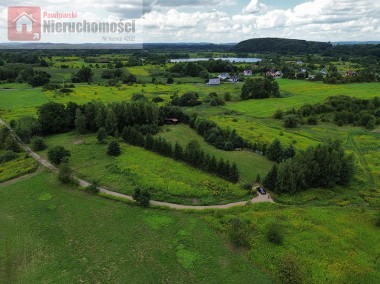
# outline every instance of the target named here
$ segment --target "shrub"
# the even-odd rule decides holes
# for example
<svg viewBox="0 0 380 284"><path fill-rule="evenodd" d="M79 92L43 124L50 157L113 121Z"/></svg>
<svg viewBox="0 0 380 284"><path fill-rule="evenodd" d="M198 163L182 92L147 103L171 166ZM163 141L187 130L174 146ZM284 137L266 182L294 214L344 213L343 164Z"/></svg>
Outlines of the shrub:
<svg viewBox="0 0 380 284"><path fill-rule="evenodd" d="M10 150L6 151L0 154L0 163L5 163L13 160L17 158L18 156L14 151Z"/></svg>
<svg viewBox="0 0 380 284"><path fill-rule="evenodd" d="M150 200L151 196L150 194L147 190L141 191L140 188L136 188L133 195L133 198L139 206L147 208L150 204Z"/></svg>
<svg viewBox="0 0 380 284"><path fill-rule="evenodd" d="M94 194L98 194L100 190L99 187L99 182L98 180L94 180L91 185L90 185L86 188L86 192L87 191L90 193Z"/></svg>
<svg viewBox="0 0 380 284"><path fill-rule="evenodd" d="M116 157L120 155L121 153L120 145L118 141L114 140L110 142L108 146L107 153L110 156Z"/></svg>
<svg viewBox="0 0 380 284"><path fill-rule="evenodd" d="M281 261L279 268L279 276L281 283L285 283L294 284L303 283L304 281L304 274L301 268L300 264L300 260L298 260L296 256L292 254L286 254Z"/></svg>
<svg viewBox="0 0 380 284"><path fill-rule="evenodd" d="M69 164L67 163L63 163L60 168L59 171L58 177L61 183L66 184L75 184L75 180L76 181L72 170Z"/></svg>
<svg viewBox="0 0 380 284"><path fill-rule="evenodd" d="M10 122L10 126L12 129L16 128L17 124L17 123L13 118Z"/></svg>
<svg viewBox="0 0 380 284"><path fill-rule="evenodd" d="M232 98L230 93L228 92L227 91L224 95L224 100L228 102L231 101Z"/></svg>
<svg viewBox="0 0 380 284"><path fill-rule="evenodd" d="M267 240L272 243L278 245L282 245L283 243L283 236L279 226L278 225L273 223L273 224L270 225L267 231L266 237L267 235Z"/></svg>
<svg viewBox="0 0 380 284"><path fill-rule="evenodd" d="M12 136L8 136L5 140L5 146L4 148L5 150L9 150L17 153L21 152L21 150L18 144L13 138Z"/></svg>
<svg viewBox="0 0 380 284"><path fill-rule="evenodd" d="M162 102L165 100L160 97L156 97L152 99L152 102L157 103Z"/></svg>
<svg viewBox="0 0 380 284"><path fill-rule="evenodd" d="M284 126L284 127L289 128L296 128L298 125L299 119L294 115L289 115L285 117Z"/></svg>
<svg viewBox="0 0 380 284"><path fill-rule="evenodd" d="M42 151L46 149L47 147L47 146L43 138L41 137L34 137L31 142L32 145L32 149L35 151Z"/></svg>
<svg viewBox="0 0 380 284"><path fill-rule="evenodd" d="M318 123L318 118L314 115L311 116L307 118L307 123L310 125L317 125Z"/></svg>
<svg viewBox="0 0 380 284"><path fill-rule="evenodd" d="M248 191L252 191L252 185L249 183L245 184L244 183L243 188Z"/></svg>
<svg viewBox="0 0 380 284"><path fill-rule="evenodd" d="M70 152L67 150L62 146L55 146L48 151L48 157L49 161L56 165L60 165L61 164L71 156Z"/></svg>
<svg viewBox="0 0 380 284"><path fill-rule="evenodd" d="M248 248L250 247L249 234L247 226L247 224L244 224L239 218L235 218L231 220L230 224L229 233L229 237L232 243L237 247L244 247Z"/></svg>
<svg viewBox="0 0 380 284"><path fill-rule="evenodd" d="M280 109L279 109L274 113L273 118L276 119L282 119L284 114L282 110Z"/></svg>
<svg viewBox="0 0 380 284"><path fill-rule="evenodd" d="M99 144L103 144L105 140L107 137L107 132L104 127L103 127L99 128L99 129L97 133L97 140Z"/></svg>

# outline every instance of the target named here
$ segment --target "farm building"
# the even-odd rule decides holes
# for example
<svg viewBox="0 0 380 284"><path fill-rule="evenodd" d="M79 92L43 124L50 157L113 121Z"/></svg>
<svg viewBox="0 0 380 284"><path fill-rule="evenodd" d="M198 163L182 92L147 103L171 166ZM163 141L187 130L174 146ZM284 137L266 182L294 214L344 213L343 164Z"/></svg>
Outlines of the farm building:
<svg viewBox="0 0 380 284"><path fill-rule="evenodd" d="M215 85L213 86L217 85L220 85L221 83L220 79L218 78L214 78L216 79L210 79L208 85Z"/></svg>
<svg viewBox="0 0 380 284"><path fill-rule="evenodd" d="M218 78L222 80L226 80L226 79L230 78L230 77L229 73L220 73L222 74L218 75Z"/></svg>

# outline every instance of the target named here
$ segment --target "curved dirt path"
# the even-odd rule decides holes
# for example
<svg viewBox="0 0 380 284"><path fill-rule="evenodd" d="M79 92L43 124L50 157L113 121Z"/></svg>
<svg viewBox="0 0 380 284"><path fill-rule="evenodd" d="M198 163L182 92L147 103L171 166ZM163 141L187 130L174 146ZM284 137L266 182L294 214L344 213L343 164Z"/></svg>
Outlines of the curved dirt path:
<svg viewBox="0 0 380 284"><path fill-rule="evenodd" d="M273 198L269 198L268 199L269 195L259 195L255 197L248 201L243 201L221 205L198 206L188 205L184 205L172 203L151 200L150 204L155 206L166 207L173 209L184 210L184 209L193 210L221 209L228 209L234 207L244 206L253 203L274 203ZM55 166L35 152L26 145L21 140L7 124L0 118L0 124L8 128L13 136L22 148L34 159L42 165L51 171L57 174L58 170ZM135 202L134 201L133 197L128 195L111 191L105 188L99 188L100 192L106 195L123 199ZM78 179L80 186L85 187L91 185L87 180Z"/></svg>

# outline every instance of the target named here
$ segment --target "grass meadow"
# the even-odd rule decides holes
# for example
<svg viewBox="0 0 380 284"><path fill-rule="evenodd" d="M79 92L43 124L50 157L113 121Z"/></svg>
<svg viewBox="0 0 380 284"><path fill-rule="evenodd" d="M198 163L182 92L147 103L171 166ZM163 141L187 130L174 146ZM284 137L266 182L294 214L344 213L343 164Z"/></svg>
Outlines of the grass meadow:
<svg viewBox="0 0 380 284"><path fill-rule="evenodd" d="M99 145L96 140L95 135L79 135L74 132L60 135L52 136L46 139L48 146L61 145L71 151L71 165L78 176L90 180L99 180L102 185L112 190L132 195L136 187L150 190L152 194L152 199L185 204L197 204L201 205L214 204L220 204L249 199L251 195L238 184L233 184L222 179L191 167L183 163L159 155L141 148L121 143L122 149L122 155L116 158L107 156L107 145ZM47 149L41 154L47 157Z"/></svg>
<svg viewBox="0 0 380 284"><path fill-rule="evenodd" d="M272 283L271 279L258 269L254 262L243 252L232 249L223 236L196 215L192 215L171 211L144 209L90 195L83 192L65 187L59 184L55 175L44 172L34 177L0 188L0 283L77 283L81 282L112 283L126 282L131 283L247 283L254 279L260 283Z"/></svg>
<svg viewBox="0 0 380 284"><path fill-rule="evenodd" d="M247 208L238 208L225 214L215 214L205 218L218 229L223 230L227 221L237 217L251 223L250 240L252 245L248 255L262 266L266 268L273 276L277 276L288 255L294 256L296 260L303 277L302 283L377 283L380 278L380 229L375 226L376 218L379 212L372 209L332 206L326 207L316 206L289 206L266 204L255 204ZM268 241L266 235L269 227L275 225L279 227L280 234L284 237L282 245L278 245Z"/></svg>
<svg viewBox="0 0 380 284"><path fill-rule="evenodd" d="M204 151L219 158L223 158L237 164L240 174L240 183L245 184L254 182L258 173L261 177L265 176L272 166L272 163L262 156L258 154L248 151L224 151L206 143L203 138L197 134L195 130L191 129L188 125L180 124L181 125L169 126L164 126L159 135L172 143L177 142L185 147L190 141L195 140L199 143Z"/></svg>

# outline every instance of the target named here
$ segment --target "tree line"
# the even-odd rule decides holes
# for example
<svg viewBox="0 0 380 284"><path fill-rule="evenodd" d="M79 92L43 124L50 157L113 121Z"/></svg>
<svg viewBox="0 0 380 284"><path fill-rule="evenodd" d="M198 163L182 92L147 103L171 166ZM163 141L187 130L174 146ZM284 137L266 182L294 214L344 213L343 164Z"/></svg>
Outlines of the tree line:
<svg viewBox="0 0 380 284"><path fill-rule="evenodd" d="M236 72L237 68L234 64L228 61L219 59L219 60L210 59L206 61L192 62L183 62L174 64L173 66L169 68L169 72L173 74L173 77L183 77L187 76L194 77L200 77L205 79L209 79L209 73L224 72Z"/></svg>
<svg viewBox="0 0 380 284"><path fill-rule="evenodd" d="M188 143L186 147L182 147L177 141L174 146L168 141L160 137L155 137L149 133L146 136L134 127L125 127L121 135L122 139L127 143L136 146L143 147L148 150L173 159L184 162L196 168L216 175L233 183L237 183L239 179L239 172L236 163L230 163L227 159L226 161L222 158L218 160L215 156L205 153L201 148L198 142L194 140Z"/></svg>
<svg viewBox="0 0 380 284"><path fill-rule="evenodd" d="M305 151L300 151L292 158L286 160L274 165L263 181L264 186L277 193L294 193L312 188L330 188L339 185L344 186L350 183L355 173L354 156L346 154L340 142L331 140L316 147L310 147Z"/></svg>
<svg viewBox="0 0 380 284"><path fill-rule="evenodd" d="M14 82L21 83L26 83L30 85L34 88L35 87L42 86L50 82L51 75L45 71L41 71L35 70L30 66L22 64L10 64L0 68L0 81Z"/></svg>
<svg viewBox="0 0 380 284"><path fill-rule="evenodd" d="M337 126L342 126L347 124L357 126L363 126L370 130L380 123L380 100L378 96L371 99L363 99L341 95L339 96L333 96L328 98L322 103L317 103L313 105L307 104L298 109L293 109L284 113L278 109L274 115L274 118L279 119L284 119L285 127L296 127L298 123L314 125L320 121L325 122L330 122L330 117Z"/></svg>
<svg viewBox="0 0 380 284"><path fill-rule="evenodd" d="M238 135L235 130L226 129L226 130L222 129L214 122L202 117L194 115L194 116L190 118L189 122L189 126L197 131L199 135L203 136L206 142L222 150L231 151L237 148L242 148L247 145L241 136Z"/></svg>
<svg viewBox="0 0 380 284"><path fill-rule="evenodd" d="M141 132L154 134L158 132L160 123L161 125L165 118L160 117L158 108L155 104L141 101L133 102L115 102L108 105L98 101L94 101L81 105L70 101L66 106L63 104L52 102L40 106L37 111L37 118L29 116L24 116L16 121L10 123L22 140L28 143L33 136L49 135L53 134L64 133L76 129L81 133L96 133L100 128L104 127L109 135L115 135L123 130L127 126L135 126L139 128Z"/></svg>

